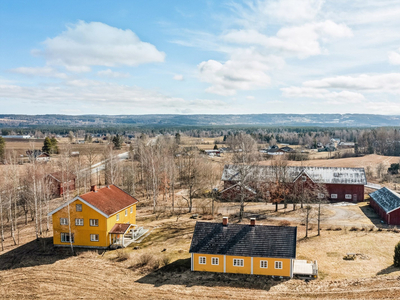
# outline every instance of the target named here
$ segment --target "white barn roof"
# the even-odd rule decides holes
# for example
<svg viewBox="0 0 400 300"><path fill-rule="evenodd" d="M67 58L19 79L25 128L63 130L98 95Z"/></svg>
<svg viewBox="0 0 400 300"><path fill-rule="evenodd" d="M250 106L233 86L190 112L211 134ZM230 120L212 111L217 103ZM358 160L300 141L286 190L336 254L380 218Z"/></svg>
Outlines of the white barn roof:
<svg viewBox="0 0 400 300"><path fill-rule="evenodd" d="M302 173L310 177L310 179L316 183L331 184L342 184L365 185L367 182L364 168L344 168L322 167L305 167L307 166L299 167L289 166L285 167L263 166L249 166L245 172L241 172L241 168L247 168L239 165L225 165L221 180L224 181L241 181L241 173L251 174L250 176L258 180L266 180L273 181L279 178L284 178L288 181L293 181Z"/></svg>

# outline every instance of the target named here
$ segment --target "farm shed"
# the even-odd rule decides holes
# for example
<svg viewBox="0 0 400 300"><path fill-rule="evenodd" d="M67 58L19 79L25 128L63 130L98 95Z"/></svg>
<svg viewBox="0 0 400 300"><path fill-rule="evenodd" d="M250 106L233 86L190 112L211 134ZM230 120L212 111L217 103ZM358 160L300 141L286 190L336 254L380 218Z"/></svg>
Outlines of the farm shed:
<svg viewBox="0 0 400 300"><path fill-rule="evenodd" d="M51 173L46 176L46 180L49 184L50 190L51 188L51 193L56 196L62 196L64 192L64 191L68 190L71 191L75 190L75 184L76 176L70 172L64 174L61 172L53 172L55 173Z"/></svg>
<svg viewBox="0 0 400 300"><path fill-rule="evenodd" d="M228 189L232 186L240 182L243 173L246 178L246 183L254 189L256 189L259 182L275 183L278 180L287 184L290 188L294 188L296 183L301 183L301 180L306 179L315 184L324 184L329 195L328 199L333 202L345 201L346 202L356 202L364 200L364 187L367 183L364 168L345 168L323 167L311 167L305 166L301 167L287 166L283 167L265 166L251 166L225 165L221 180L224 181L224 189L225 193L222 193L222 197L226 199L232 199L237 198L240 192L239 188Z"/></svg>
<svg viewBox="0 0 400 300"><path fill-rule="evenodd" d="M281 226L255 225L255 218L248 225L242 224L228 224L228 218L224 217L222 223L201 222L197 222L195 228L190 249L191 257L191 271L200 271L226 273L236 273L274 276L293 277L293 268L296 252L297 227Z"/></svg>
<svg viewBox="0 0 400 300"><path fill-rule="evenodd" d="M400 225L400 195L397 193L385 187L369 194L371 198L370 205L383 220L389 225Z"/></svg>

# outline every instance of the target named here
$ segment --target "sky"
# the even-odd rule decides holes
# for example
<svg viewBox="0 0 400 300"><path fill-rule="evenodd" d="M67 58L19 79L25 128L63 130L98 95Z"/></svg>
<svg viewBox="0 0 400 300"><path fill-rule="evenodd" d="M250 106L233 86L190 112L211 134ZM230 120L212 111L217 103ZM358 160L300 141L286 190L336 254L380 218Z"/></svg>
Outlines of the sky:
<svg viewBox="0 0 400 300"><path fill-rule="evenodd" d="M247 114L270 113L343 113L400 114L400 0L250 0L244 1L226 0L202 0L90 1L41 1L0 0L0 114L109 114Z"/></svg>

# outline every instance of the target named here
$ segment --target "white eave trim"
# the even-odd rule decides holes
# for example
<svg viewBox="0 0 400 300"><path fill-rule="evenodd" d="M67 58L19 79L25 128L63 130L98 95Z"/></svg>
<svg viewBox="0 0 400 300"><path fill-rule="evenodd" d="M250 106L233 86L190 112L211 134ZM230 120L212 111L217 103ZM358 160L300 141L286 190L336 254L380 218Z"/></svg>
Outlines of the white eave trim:
<svg viewBox="0 0 400 300"><path fill-rule="evenodd" d="M80 197L78 196L74 198L56 209L49 213L48 212L48 216L50 216L57 212L63 208L67 206L73 202L77 200L79 200L84 203L84 204L88 206L102 215L107 218L109 218L109 215L106 214L94 206L83 199Z"/></svg>

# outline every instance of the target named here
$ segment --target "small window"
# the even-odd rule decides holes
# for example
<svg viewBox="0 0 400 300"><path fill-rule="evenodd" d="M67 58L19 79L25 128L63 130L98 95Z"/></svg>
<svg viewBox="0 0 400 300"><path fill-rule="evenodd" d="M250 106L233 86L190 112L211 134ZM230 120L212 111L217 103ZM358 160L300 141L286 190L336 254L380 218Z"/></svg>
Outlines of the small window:
<svg viewBox="0 0 400 300"><path fill-rule="evenodd" d="M128 210L125 210L125 216L129 215L128 214Z"/></svg>
<svg viewBox="0 0 400 300"><path fill-rule="evenodd" d="M99 240L99 235L97 234L90 234L90 241L94 242L98 242Z"/></svg>
<svg viewBox="0 0 400 300"><path fill-rule="evenodd" d="M199 256L199 264L206 264L206 257L201 256L200 258Z"/></svg>
<svg viewBox="0 0 400 300"><path fill-rule="evenodd" d="M244 266L244 260L242 259L233 259L233 266L242 267Z"/></svg>
<svg viewBox="0 0 400 300"><path fill-rule="evenodd" d="M90 226L99 226L98 223L98 219L90 219Z"/></svg>
<svg viewBox="0 0 400 300"><path fill-rule="evenodd" d="M82 212L82 204L76 204L76 211L78 212Z"/></svg>
<svg viewBox="0 0 400 300"><path fill-rule="evenodd" d="M266 260L261 260L260 263L260 268L268 268L268 261Z"/></svg>
<svg viewBox="0 0 400 300"><path fill-rule="evenodd" d="M116 221L119 221L119 214L117 214L116 217Z"/></svg>
<svg viewBox="0 0 400 300"><path fill-rule="evenodd" d="M66 218L60 218L60 225L68 225L68 219Z"/></svg>
<svg viewBox="0 0 400 300"><path fill-rule="evenodd" d="M302 180L304 183L307 179L307 177L306 176L302 176Z"/></svg>
<svg viewBox="0 0 400 300"><path fill-rule="evenodd" d="M84 219L80 218L76 218L75 221L75 225L78 226L83 226L84 224Z"/></svg>
<svg viewBox="0 0 400 300"><path fill-rule="evenodd" d="M219 265L219 258L215 257L212 257L212 265Z"/></svg>
<svg viewBox="0 0 400 300"><path fill-rule="evenodd" d="M133 211L133 207L130 208L130 212L132 215Z"/></svg>
<svg viewBox="0 0 400 300"><path fill-rule="evenodd" d="M74 236L72 233L71 238L70 240L70 235L67 233L61 233L61 242L66 243L70 242L74 243Z"/></svg>
<svg viewBox="0 0 400 300"><path fill-rule="evenodd" d="M331 199L337 199L338 198L337 194L331 194Z"/></svg>
<svg viewBox="0 0 400 300"><path fill-rule="evenodd" d="M350 194L345 194L345 199L352 199L352 195Z"/></svg>
<svg viewBox="0 0 400 300"><path fill-rule="evenodd" d="M276 261L275 264L275 269L282 269L282 261Z"/></svg>

